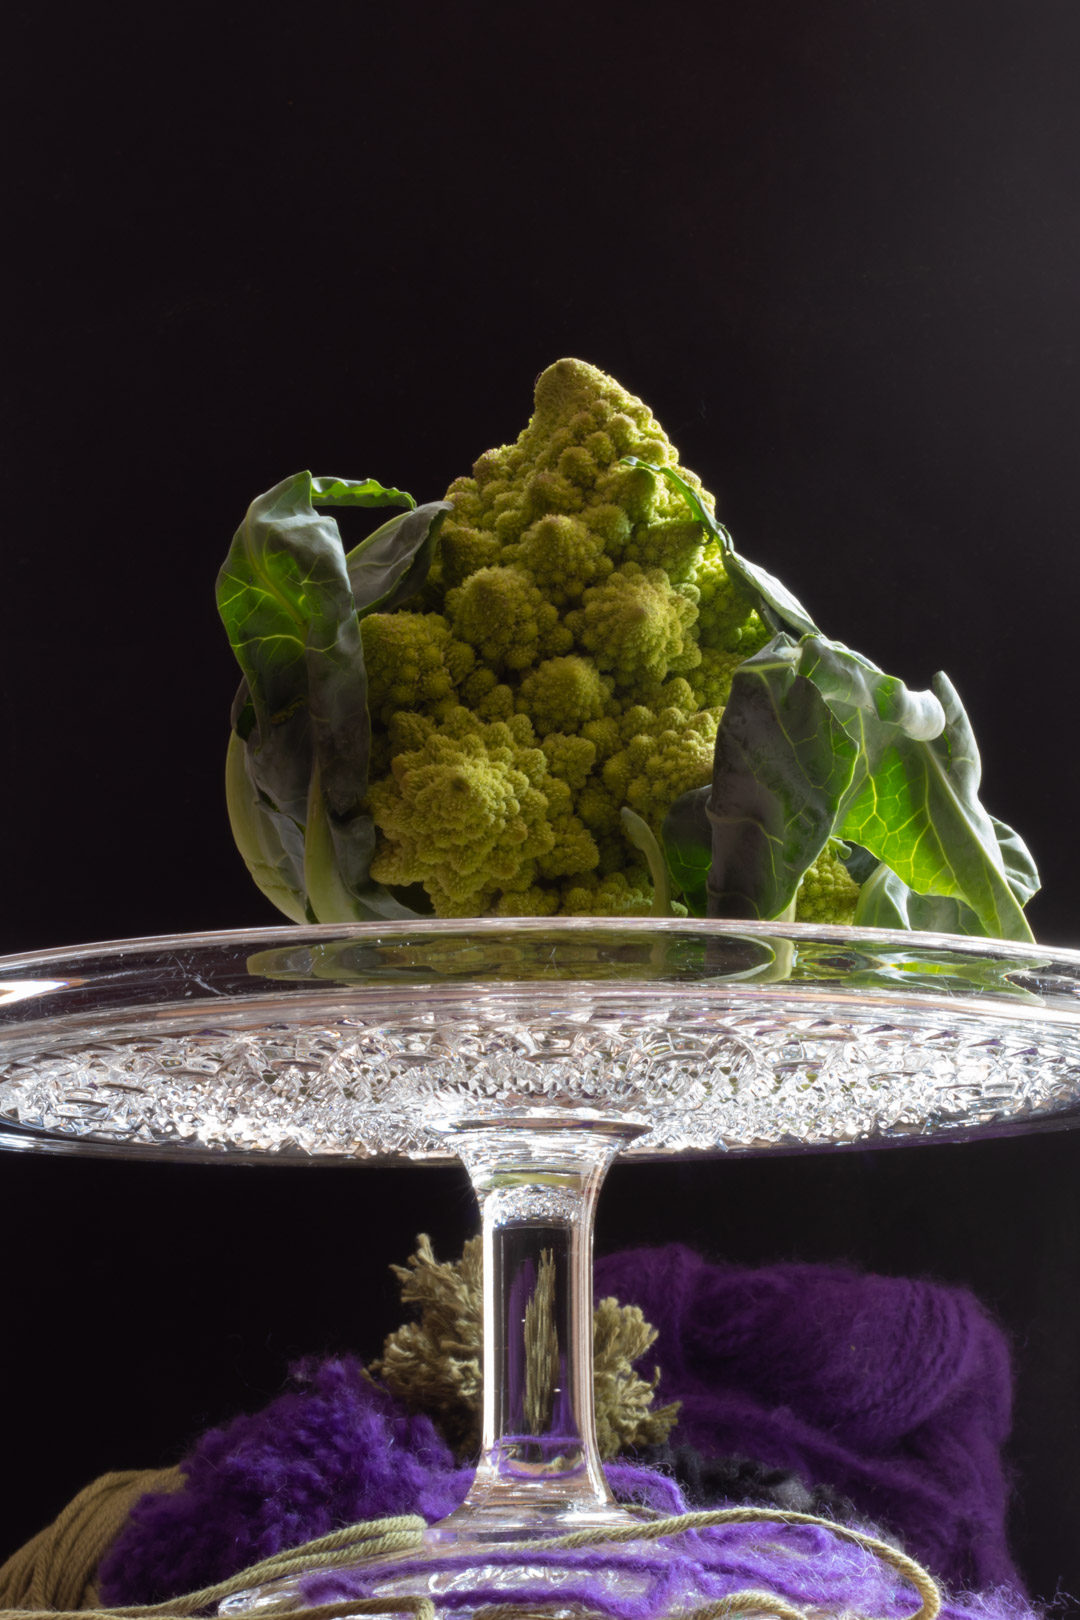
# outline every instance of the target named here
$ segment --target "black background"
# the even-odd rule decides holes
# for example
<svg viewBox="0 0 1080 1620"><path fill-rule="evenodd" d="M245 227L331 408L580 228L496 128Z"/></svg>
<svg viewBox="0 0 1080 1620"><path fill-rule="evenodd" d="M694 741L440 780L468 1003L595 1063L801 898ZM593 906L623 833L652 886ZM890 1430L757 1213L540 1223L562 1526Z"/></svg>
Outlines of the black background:
<svg viewBox="0 0 1080 1620"><path fill-rule="evenodd" d="M943 664L959 687L983 746L986 802L1028 836L1047 885L1030 914L1042 940L1077 945L1075 615L1080 219L1077 177L1079 10L1070 0L720 0L711 6L649 5L332 4L138 7L123 0L108 8L18 7L7 36L6 598L2 950L273 921L230 846L219 781L235 669L212 610L212 579L248 500L293 470L379 478L428 499L527 420L534 375L563 353L591 359L648 400L748 555L782 576L830 633L919 685ZM457 1173L220 1170L10 1157L0 1168L8 1321L3 1347L12 1547L99 1470L171 1461L203 1426L270 1397L294 1353L346 1344L371 1353L397 1317L387 1269L426 1228L449 1253L470 1229L472 1203ZM738 1260L823 1259L969 1282L1014 1336L1018 1381L1013 1543L1035 1591L1079 1590L1080 1139L1054 1137L813 1160L617 1169L603 1201L600 1246L679 1237Z"/></svg>

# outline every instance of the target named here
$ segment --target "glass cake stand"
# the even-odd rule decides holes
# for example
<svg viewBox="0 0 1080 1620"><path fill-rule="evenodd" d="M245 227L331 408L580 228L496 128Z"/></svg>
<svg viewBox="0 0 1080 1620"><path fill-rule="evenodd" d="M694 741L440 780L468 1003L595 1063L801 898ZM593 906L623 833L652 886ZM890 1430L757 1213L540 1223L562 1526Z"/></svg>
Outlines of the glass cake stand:
<svg viewBox="0 0 1080 1620"><path fill-rule="evenodd" d="M783 924L573 918L297 927L135 940L0 959L0 1147L29 1151L260 1162L386 1162L460 1157L470 1174L481 1209L484 1257L483 1440L474 1482L462 1507L428 1532L422 1554L342 1571L341 1595L444 1594L467 1616L461 1563L510 1585L514 1544L577 1529L624 1531L641 1519L612 1499L598 1459L592 1410L592 1217L604 1174L617 1151L633 1157L792 1152L1063 1128L1080 1123L1080 952L953 937ZM224 1605L233 1613L306 1600L302 1580L252 1588Z"/></svg>

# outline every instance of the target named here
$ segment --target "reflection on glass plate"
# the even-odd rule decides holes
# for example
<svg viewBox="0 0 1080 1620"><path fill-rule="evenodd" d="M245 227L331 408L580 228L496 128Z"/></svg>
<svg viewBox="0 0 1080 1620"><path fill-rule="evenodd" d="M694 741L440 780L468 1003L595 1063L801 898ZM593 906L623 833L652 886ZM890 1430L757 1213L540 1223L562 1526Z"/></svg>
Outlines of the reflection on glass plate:
<svg viewBox="0 0 1080 1620"><path fill-rule="evenodd" d="M492 920L275 929L130 941L0 960L0 1145L17 1148L206 1157L237 1155L304 1161L449 1156L439 1130L456 1121L560 1115L631 1120L648 1128L627 1151L640 1157L678 1152L754 1152L1058 1127L1080 1121L1080 953L990 941L794 925L697 921Z"/></svg>

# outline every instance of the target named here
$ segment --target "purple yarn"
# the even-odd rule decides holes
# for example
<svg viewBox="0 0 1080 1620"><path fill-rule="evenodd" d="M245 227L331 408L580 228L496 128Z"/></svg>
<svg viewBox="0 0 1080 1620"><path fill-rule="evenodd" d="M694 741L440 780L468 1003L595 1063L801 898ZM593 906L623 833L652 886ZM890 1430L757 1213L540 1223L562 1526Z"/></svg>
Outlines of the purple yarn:
<svg viewBox="0 0 1080 1620"><path fill-rule="evenodd" d="M260 1413L240 1416L225 1428L205 1433L182 1466L187 1481L180 1492L142 1496L98 1570L102 1600L111 1606L158 1601L220 1581L261 1559L323 1535L340 1526L391 1515L418 1514L433 1523L459 1506L473 1477L473 1467L460 1468L428 1417L408 1415L403 1406L364 1376L360 1362L346 1356L321 1363L305 1362L293 1372L302 1389L279 1397ZM606 1472L618 1499L640 1503L666 1515L685 1512L686 1502L674 1481L658 1472L626 1463L614 1463Z"/></svg>
<svg viewBox="0 0 1080 1620"><path fill-rule="evenodd" d="M598 1291L640 1306L661 1333L655 1352L663 1370L662 1397L684 1401L677 1438L715 1454L738 1452L841 1489L861 1512L900 1531L908 1550L955 1586L1017 1581L1003 1543L1004 1485L997 1447L1009 1423L1009 1372L1004 1340L974 1299L964 1291L803 1265L747 1271L707 1264L687 1249L676 1247L611 1256L597 1267ZM408 1512L439 1520L461 1501L469 1482L429 1419L413 1416L364 1376L358 1361L345 1357L299 1367L298 1385L259 1413L204 1435L183 1465L185 1489L142 1499L98 1572L104 1601L113 1604L157 1601L225 1578L255 1561L351 1522ZM812 1570L792 1565L788 1530L762 1541L761 1528L728 1526L678 1543L697 1554L716 1597L753 1584L785 1593L794 1568L802 1585L791 1601L816 1602L814 1582L835 1578L853 1606L859 1581L875 1581L872 1613L910 1614L912 1598L835 1537L820 1545ZM665 1514L684 1512L685 1502L673 1479L620 1462L608 1470L616 1496L644 1502ZM623 1620L645 1620L686 1572L677 1559L653 1549L638 1565L648 1587ZM946 1608L946 1615L1002 1620L1031 1615L1017 1594L1001 1592ZM588 1604L605 1607L588 1554L582 1552L569 1578L589 1586Z"/></svg>
<svg viewBox="0 0 1080 1620"><path fill-rule="evenodd" d="M683 1493L675 1480L658 1471L623 1461L614 1460L604 1464L604 1472L610 1488L619 1502L647 1507L664 1516L674 1516L688 1511L688 1505Z"/></svg>
<svg viewBox="0 0 1080 1620"><path fill-rule="evenodd" d="M624 1620L660 1620L661 1616L748 1589L766 1590L796 1604L833 1613L874 1615L883 1620L908 1620L920 1606L913 1588L875 1554L818 1526L748 1523L724 1525L632 1547L523 1553L519 1548L484 1556L487 1563L522 1571L510 1589L489 1577L439 1595L442 1609L477 1608L501 1602L551 1604L554 1598ZM1034 1612L1015 1590L1003 1589L944 1600L941 1620L1035 1620ZM376 1594L377 1576L356 1566L348 1571L314 1574L302 1582L304 1600L311 1605ZM446 1557L395 1561L395 1576L415 1572L426 1579L437 1570L468 1570L468 1555ZM629 1590L612 1592L609 1579L614 1568L626 1579Z"/></svg>
<svg viewBox="0 0 1080 1620"><path fill-rule="evenodd" d="M1021 1585L1005 1543L1006 1484L999 1450L1010 1429L1011 1375L1005 1338L968 1290L795 1263L754 1270L708 1263L681 1244L619 1253L596 1262L596 1293L638 1305L659 1333L654 1352L662 1373L658 1399L683 1402L675 1438L714 1456L734 1451L840 1489L862 1514L899 1532L907 1550L940 1577L957 1586Z"/></svg>
<svg viewBox="0 0 1080 1620"><path fill-rule="evenodd" d="M348 1524L389 1515L417 1513L432 1522L451 1512L465 1495L474 1470L458 1466L430 1418L410 1415L386 1391L368 1381L355 1358L343 1357L318 1363L308 1360L293 1371L300 1388L276 1398L266 1409L203 1435L182 1465L186 1486L174 1494L143 1496L98 1570L102 1600L111 1605L158 1601L217 1582L259 1560Z"/></svg>

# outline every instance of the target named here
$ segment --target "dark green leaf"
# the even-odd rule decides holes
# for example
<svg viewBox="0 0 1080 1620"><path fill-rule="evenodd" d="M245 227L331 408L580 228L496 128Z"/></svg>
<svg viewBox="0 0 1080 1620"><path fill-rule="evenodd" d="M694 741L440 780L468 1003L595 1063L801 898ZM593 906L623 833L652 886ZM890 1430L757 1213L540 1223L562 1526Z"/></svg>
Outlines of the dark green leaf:
<svg viewBox="0 0 1080 1620"><path fill-rule="evenodd" d="M778 635L768 646L742 664L736 672L717 735L713 783L706 810L712 831L712 862L707 885L710 916L776 918L789 909L802 876L832 835L842 798L850 785L859 752L813 682L800 673L803 650L785 635Z"/></svg>
<svg viewBox="0 0 1080 1620"><path fill-rule="evenodd" d="M218 607L250 690L256 726L249 743L255 757L254 780L275 806L300 824L304 822L313 760L317 758L330 814L341 819L356 812L365 793L369 736L365 677L359 628L337 526L331 518L318 515L311 505L312 479L306 472L284 481L251 504L218 579Z"/></svg>
<svg viewBox="0 0 1080 1620"><path fill-rule="evenodd" d="M1041 888L1041 879L1033 858L1020 836L1010 827L996 818L990 817L991 822L1001 855L1003 867L1009 886L1020 905L1024 906Z"/></svg>
<svg viewBox="0 0 1080 1620"><path fill-rule="evenodd" d="M871 724L864 709L848 721L847 730L862 732L865 775L845 805L837 831L870 849L916 893L956 899L976 915L980 931L994 937L1027 940L1033 938L1021 907L1039 882L1028 854L1011 830L1006 828L1008 854L1002 849L995 826L977 798L982 770L971 726L953 686L943 674L936 675L932 686L944 712L945 725L937 736L912 735L886 716Z"/></svg>
<svg viewBox="0 0 1080 1620"><path fill-rule="evenodd" d="M774 631L786 631L796 636L817 633L817 628L807 611L777 578L758 566L750 563L736 552L730 533L715 517L690 484L673 467L659 467L631 456L622 458L627 465L644 467L658 477L662 477L680 492L697 519L722 548L725 571L744 599Z"/></svg>
<svg viewBox="0 0 1080 1620"><path fill-rule="evenodd" d="M951 934L982 934L979 919L972 909L954 897L916 894L885 863L878 863L874 873L861 887L854 917L854 926L927 931Z"/></svg>
<svg viewBox="0 0 1080 1620"><path fill-rule="evenodd" d="M707 786L682 794L671 806L665 817L662 829L662 843L671 879L677 893L694 916L705 916L707 908L707 880L712 858L711 843L712 832L705 809L712 787Z"/></svg>
<svg viewBox="0 0 1080 1620"><path fill-rule="evenodd" d="M292 861L289 824L301 832L311 824L313 852L305 852L301 875L307 912L324 921L350 920L384 903L367 878L375 831L362 805L366 794L370 733L362 642L341 539L334 519L316 513L311 498L363 505L411 500L370 481L348 485L343 481L313 481L306 471L286 480L253 503L238 531L218 580L218 606L246 681L234 709L245 750L245 772L255 796L247 821L243 820L246 798L240 777L234 772L234 796L250 853L267 856L265 822L277 829L279 844ZM393 592L424 548L424 536L409 535L410 557L388 586ZM280 850L270 849L270 869L278 871ZM306 885L313 876L319 906ZM426 535L431 515L420 521Z"/></svg>
<svg viewBox="0 0 1080 1620"><path fill-rule="evenodd" d="M852 843L848 843L840 845L840 857L851 879L856 883L861 885L867 882L879 864L876 857L862 846Z"/></svg>
<svg viewBox="0 0 1080 1620"><path fill-rule="evenodd" d="M346 564L357 612L361 618L373 611L391 612L416 594L424 584L431 564L434 541L446 513L453 509L450 502L435 502L426 504L388 521L347 555Z"/></svg>
<svg viewBox="0 0 1080 1620"><path fill-rule="evenodd" d="M840 719L873 770L880 755L900 734L914 741L928 741L941 735L947 719L940 698L931 692L910 690L899 678L887 675L860 655L821 636L806 637L800 644L799 670L814 682L836 717Z"/></svg>
<svg viewBox="0 0 1080 1620"><path fill-rule="evenodd" d="M854 919L854 926L980 936L983 932L976 914L962 902L949 897L917 895L882 862L860 892ZM1024 960L1011 957L999 962L980 951L966 960L956 951L950 953L948 969L929 952L921 967L909 952L896 952L897 964L891 976L911 988L926 987L937 993L948 992L969 994L985 986L999 996L1004 993L1033 1002L1039 998L1012 980L1012 974L1025 972ZM875 971L880 976L890 974L890 953L883 951L876 954ZM1005 834L1015 837L1011 830L996 822ZM955 982L945 983L946 975Z"/></svg>
<svg viewBox="0 0 1080 1620"><path fill-rule="evenodd" d="M933 693L913 692L850 650L813 635L796 644L782 634L739 669L718 731L714 783L707 810L713 830L713 867L708 884L711 915L779 917L829 835L863 847L917 896L934 896L951 903L941 908L920 907L883 873L869 877L870 892L860 902L859 920L932 915L962 930L1024 940L1031 936L1020 906L1038 884L1034 866L1016 835L992 821L978 801L980 766L970 726L954 690L944 676L935 677ZM827 768L830 750L836 753L835 767Z"/></svg>
<svg viewBox="0 0 1080 1620"><path fill-rule="evenodd" d="M267 898L295 923L310 921L305 898L303 872L303 834L296 824L273 809L259 792L249 774L247 750L237 731L230 735L226 764L226 800L233 837L255 883Z"/></svg>
<svg viewBox="0 0 1080 1620"><path fill-rule="evenodd" d="M724 557L725 570L743 596L770 628L779 631L786 631L796 636L815 633L816 627L806 610L778 579L763 568L749 562L732 549Z"/></svg>

